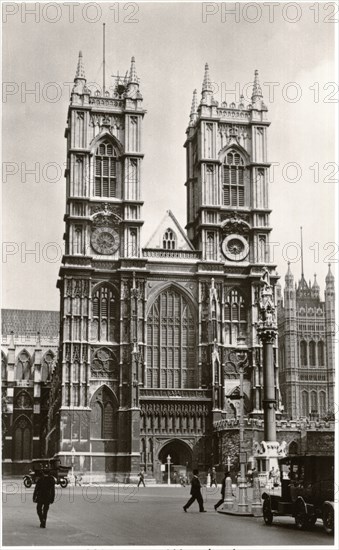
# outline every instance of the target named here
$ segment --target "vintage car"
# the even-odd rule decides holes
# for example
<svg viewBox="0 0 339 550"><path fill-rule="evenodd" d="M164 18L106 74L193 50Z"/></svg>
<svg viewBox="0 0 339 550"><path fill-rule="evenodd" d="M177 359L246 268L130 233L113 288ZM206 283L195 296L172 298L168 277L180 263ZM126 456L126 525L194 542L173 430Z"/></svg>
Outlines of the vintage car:
<svg viewBox="0 0 339 550"><path fill-rule="evenodd" d="M41 476L43 471L47 472L54 477L56 484L58 484L63 488L67 487L68 481L67 477L70 469L70 467L61 465L61 460L57 458L53 459L36 459L32 461L31 466L29 473L24 476L23 480L25 487L29 488L33 483L34 485Z"/></svg>
<svg viewBox="0 0 339 550"><path fill-rule="evenodd" d="M262 493L263 503L263 515L266 525L272 525L273 517L287 515L294 517L297 528L303 529L312 527L318 518L322 519L325 531L329 534L333 534L334 530L334 456L303 455L283 457L279 462L281 490L279 495L274 491Z"/></svg>

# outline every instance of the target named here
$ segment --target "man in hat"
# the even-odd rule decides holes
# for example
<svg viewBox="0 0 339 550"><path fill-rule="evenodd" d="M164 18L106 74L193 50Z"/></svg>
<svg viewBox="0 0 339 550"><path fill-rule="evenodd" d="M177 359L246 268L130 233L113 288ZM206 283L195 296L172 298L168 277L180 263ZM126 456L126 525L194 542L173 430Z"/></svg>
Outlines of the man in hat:
<svg viewBox="0 0 339 550"><path fill-rule="evenodd" d="M206 512L206 510L204 510L203 502L203 498L201 492L201 486L198 474L199 473L197 469L193 469L193 477L191 483L191 492L190 490L191 497L183 508L186 513L188 511L187 510L196 499L199 505L199 512Z"/></svg>
<svg viewBox="0 0 339 550"><path fill-rule="evenodd" d="M40 528L46 528L47 515L49 508L50 504L54 503L55 493L55 483L54 478L50 475L46 471L42 470L42 476L37 481L33 495L33 502L37 504L37 513L39 517L40 521Z"/></svg>

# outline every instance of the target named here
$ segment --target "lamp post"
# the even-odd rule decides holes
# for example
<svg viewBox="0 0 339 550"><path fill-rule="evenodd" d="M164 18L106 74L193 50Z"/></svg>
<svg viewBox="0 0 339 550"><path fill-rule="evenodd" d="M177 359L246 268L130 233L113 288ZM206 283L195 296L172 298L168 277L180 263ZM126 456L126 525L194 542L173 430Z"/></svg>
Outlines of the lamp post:
<svg viewBox="0 0 339 550"><path fill-rule="evenodd" d="M244 449L244 393L243 389L244 373L248 365L248 351L245 343L245 339L243 336L239 336L237 340L237 347L230 352L229 357L229 361L233 366L239 375L239 388L240 392L239 409L239 458L240 468L239 491L239 498L238 505L240 514L242 512L246 514L248 510L247 492L246 471L247 460L246 459L246 453Z"/></svg>
<svg viewBox="0 0 339 550"><path fill-rule="evenodd" d="M167 484L170 485L170 472L171 456L169 455L168 454L167 459L168 475Z"/></svg>
<svg viewBox="0 0 339 550"><path fill-rule="evenodd" d="M275 413L276 405L275 386L273 346L277 333L276 315L273 294L273 289L270 283L268 268L264 268L264 273L261 279L262 286L259 303L259 318L257 326L258 337L262 343L263 347L263 385L264 433L264 440L267 442L276 442L276 420Z"/></svg>
<svg viewBox="0 0 339 550"><path fill-rule="evenodd" d="M72 467L71 472L72 478L74 481L74 470L75 454L76 452L74 446L73 446L71 450L71 465Z"/></svg>

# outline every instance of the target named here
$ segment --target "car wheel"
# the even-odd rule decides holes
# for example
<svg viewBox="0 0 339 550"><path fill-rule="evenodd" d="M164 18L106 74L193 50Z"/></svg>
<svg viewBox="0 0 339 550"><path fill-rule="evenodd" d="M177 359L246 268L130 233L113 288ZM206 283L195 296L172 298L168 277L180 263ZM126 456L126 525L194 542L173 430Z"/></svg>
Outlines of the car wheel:
<svg viewBox="0 0 339 550"><path fill-rule="evenodd" d="M326 532L327 533L331 535L334 533L334 509L333 507L328 505L329 506L325 506L323 513L323 525Z"/></svg>
<svg viewBox="0 0 339 550"><path fill-rule="evenodd" d="M32 485L32 480L29 478L25 478L24 481L24 485L26 488L30 488Z"/></svg>

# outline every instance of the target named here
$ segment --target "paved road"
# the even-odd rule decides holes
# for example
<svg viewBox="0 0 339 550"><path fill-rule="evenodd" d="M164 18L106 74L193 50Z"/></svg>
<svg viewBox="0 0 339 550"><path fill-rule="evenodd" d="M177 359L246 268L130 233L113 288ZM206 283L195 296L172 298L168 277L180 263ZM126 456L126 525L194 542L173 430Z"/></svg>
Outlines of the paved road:
<svg viewBox="0 0 339 550"><path fill-rule="evenodd" d="M204 490L206 513L201 515L195 502L186 514L182 508L189 497L189 488L158 486L142 488L121 486L83 487L57 489L57 498L50 510L46 529L40 529L35 507L32 501L32 489L25 489L21 482L15 484L5 481L3 485L3 546L68 546L77 545L96 546L107 545L111 546L128 545L165 545L176 550L183 546L224 546L256 545L263 546L282 545L287 546L314 545L315 549L322 545L333 545L335 540L324 532L320 520L312 531L297 531L292 518L281 518L270 527L264 525L262 518L226 516L215 512L213 506L219 497L220 488Z"/></svg>

